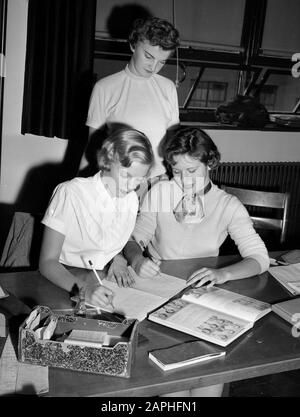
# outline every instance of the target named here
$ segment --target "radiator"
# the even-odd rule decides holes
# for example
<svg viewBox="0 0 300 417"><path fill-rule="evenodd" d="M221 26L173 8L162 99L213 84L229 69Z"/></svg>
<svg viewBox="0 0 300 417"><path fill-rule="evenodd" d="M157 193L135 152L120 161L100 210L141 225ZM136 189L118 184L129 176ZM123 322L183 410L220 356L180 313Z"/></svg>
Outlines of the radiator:
<svg viewBox="0 0 300 417"><path fill-rule="evenodd" d="M269 191L286 192L290 192L290 203L288 213L287 242L291 242L291 244L296 244L300 249L300 162L247 162L236 163L233 162L229 163L222 163L214 170L212 170L210 176L213 182L219 185L221 184L233 186L240 186L245 188Z"/></svg>

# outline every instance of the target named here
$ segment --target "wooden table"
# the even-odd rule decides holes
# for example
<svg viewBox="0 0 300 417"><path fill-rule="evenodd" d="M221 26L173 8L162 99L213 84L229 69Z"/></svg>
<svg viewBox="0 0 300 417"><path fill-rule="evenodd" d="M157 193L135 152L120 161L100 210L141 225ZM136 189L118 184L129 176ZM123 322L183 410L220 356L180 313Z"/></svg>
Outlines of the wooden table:
<svg viewBox="0 0 300 417"><path fill-rule="evenodd" d="M254 327L227 347L225 359L213 361L165 374L148 360L148 351L161 347L169 346L176 343L195 339L190 336L145 320L140 325L140 333L147 339L141 338L141 342L138 346L132 371L132 375L129 379L77 372L53 368L49 369L49 396L105 396L109 397L128 396L136 397L141 396L153 396L174 391L251 378L300 368L300 338L293 337L291 333L291 326L272 312L257 322ZM16 298L9 302L4 299L0 301L0 308L5 310L12 319L16 319L29 312L36 305L47 305L53 308L66 308L71 306L68 293L55 286L45 279L37 272L0 273L0 285ZM264 301L272 303L290 298L289 294L267 272L257 277L226 283L221 287ZM185 279L193 271L201 266L221 266L234 262L236 257L226 257L173 261L163 261L162 266L162 271Z"/></svg>

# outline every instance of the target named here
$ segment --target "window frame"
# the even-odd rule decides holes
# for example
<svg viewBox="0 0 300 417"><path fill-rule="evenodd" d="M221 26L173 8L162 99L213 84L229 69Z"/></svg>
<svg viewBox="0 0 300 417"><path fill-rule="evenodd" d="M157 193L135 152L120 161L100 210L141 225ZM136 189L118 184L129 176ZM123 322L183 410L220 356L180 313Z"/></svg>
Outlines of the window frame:
<svg viewBox="0 0 300 417"><path fill-rule="evenodd" d="M237 49L230 48L226 51L211 50L191 45L181 45L177 50L178 58L174 55L169 58L167 64L177 65L177 58L182 71L181 83L184 79L187 67L192 66L199 66L198 76L189 91L183 104L180 108L180 119L184 122L196 120L200 123L204 122L206 127L217 128L219 125L214 118L215 109L204 108L195 110L188 107L193 94L202 78L204 72L207 68L236 70L240 72L240 78L237 94L257 96L271 74L282 74L291 76L291 59L264 55L261 48L268 0L246 0L240 45ZM127 40L115 39L95 39L95 58L101 58L114 59L126 61L130 58L131 52ZM262 130L286 130L299 131L299 128L281 127L270 121L270 125ZM290 111L273 111L277 114L296 115L300 107L300 102ZM234 126L223 126L221 128L240 129Z"/></svg>

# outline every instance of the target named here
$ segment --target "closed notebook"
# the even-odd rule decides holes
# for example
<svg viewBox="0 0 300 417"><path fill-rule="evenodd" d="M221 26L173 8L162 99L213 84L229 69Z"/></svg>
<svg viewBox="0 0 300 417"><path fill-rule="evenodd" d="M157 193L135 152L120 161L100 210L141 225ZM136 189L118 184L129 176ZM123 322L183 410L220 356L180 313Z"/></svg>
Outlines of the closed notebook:
<svg viewBox="0 0 300 417"><path fill-rule="evenodd" d="M149 353L149 359L151 360L162 369L165 371L175 369L200 363L200 362L215 359L224 356L226 352L215 347L209 345L204 342L198 341L192 341L175 345L170 347L159 349L154 350Z"/></svg>
<svg viewBox="0 0 300 417"><path fill-rule="evenodd" d="M272 310L278 315L293 325L298 321L299 321L300 311L300 297L299 297L297 298L296 298L281 302L272 305Z"/></svg>

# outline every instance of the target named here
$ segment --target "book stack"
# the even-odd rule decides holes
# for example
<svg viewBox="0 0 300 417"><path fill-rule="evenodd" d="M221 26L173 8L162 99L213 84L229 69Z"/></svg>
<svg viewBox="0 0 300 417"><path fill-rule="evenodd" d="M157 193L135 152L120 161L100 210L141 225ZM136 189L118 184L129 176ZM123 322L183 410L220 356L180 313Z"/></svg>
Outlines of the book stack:
<svg viewBox="0 0 300 417"><path fill-rule="evenodd" d="M300 116L294 115L284 115L274 114L270 116L270 120L279 125L289 127L293 127L297 128L300 127Z"/></svg>
<svg viewBox="0 0 300 417"><path fill-rule="evenodd" d="M288 290L290 294L295 295L300 295L300 263L294 263L289 265L283 266L278 266L270 268L268 272L285 288Z"/></svg>
<svg viewBox="0 0 300 417"><path fill-rule="evenodd" d="M300 322L300 297L299 297L297 298L296 298L281 302L272 305L272 309L275 313L288 322L293 325L297 325L295 324Z"/></svg>

